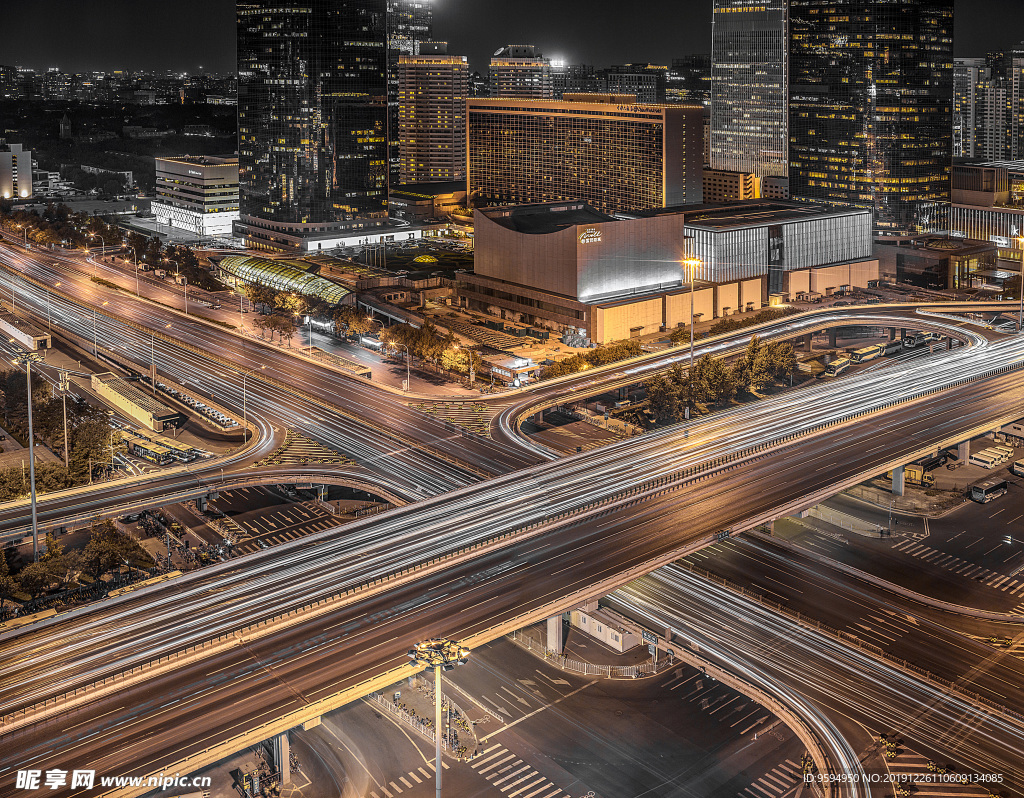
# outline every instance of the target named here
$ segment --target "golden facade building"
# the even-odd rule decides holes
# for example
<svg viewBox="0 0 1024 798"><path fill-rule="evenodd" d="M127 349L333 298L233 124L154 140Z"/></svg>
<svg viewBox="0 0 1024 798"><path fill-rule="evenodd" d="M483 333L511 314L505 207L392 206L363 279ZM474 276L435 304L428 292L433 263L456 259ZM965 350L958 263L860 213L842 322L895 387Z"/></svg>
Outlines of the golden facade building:
<svg viewBox="0 0 1024 798"><path fill-rule="evenodd" d="M520 100L501 98L471 98L467 105L467 187L473 203L516 204L581 201L605 213L702 202L703 110L700 106L638 104L632 95L598 94L568 94L561 100Z"/></svg>
<svg viewBox="0 0 1024 798"><path fill-rule="evenodd" d="M419 55L401 55L398 64L399 171L401 184L445 182L465 179L466 165L466 101L468 94L468 63L465 56L448 55L446 43L421 43Z"/></svg>

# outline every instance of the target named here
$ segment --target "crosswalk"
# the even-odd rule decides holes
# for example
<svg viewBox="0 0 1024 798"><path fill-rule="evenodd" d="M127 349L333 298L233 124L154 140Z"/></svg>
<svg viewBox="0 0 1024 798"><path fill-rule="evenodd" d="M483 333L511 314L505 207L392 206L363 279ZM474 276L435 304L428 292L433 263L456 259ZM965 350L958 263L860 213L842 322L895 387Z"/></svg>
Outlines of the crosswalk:
<svg viewBox="0 0 1024 798"><path fill-rule="evenodd" d="M893 759L887 761L888 770L897 781L904 784L909 780L913 784L912 794L917 798L980 798L989 794L985 788L974 784L957 783L953 781L942 781L938 775L929 771L929 761L926 757L904 749Z"/></svg>
<svg viewBox="0 0 1024 798"><path fill-rule="evenodd" d="M759 778L749 786L740 791L739 795L745 798L779 798L792 792L803 781L799 765L791 760L787 759L784 762Z"/></svg>
<svg viewBox="0 0 1024 798"><path fill-rule="evenodd" d="M1002 574L959 557L930 547L913 540L903 539L893 544L892 548L966 578L973 579L993 588L1024 599L1024 581Z"/></svg>
<svg viewBox="0 0 1024 798"><path fill-rule="evenodd" d="M712 719L730 726L741 736L770 725L772 714L734 690L707 676L690 668L678 668L673 671L673 676L660 685L668 691L679 695L681 699L698 705Z"/></svg>
<svg viewBox="0 0 1024 798"><path fill-rule="evenodd" d="M490 421L493 409L482 402L462 401L445 401L443 402L433 402L415 403L410 406L423 412L469 430L474 433L486 437L490 437Z"/></svg>
<svg viewBox="0 0 1024 798"><path fill-rule="evenodd" d="M272 535L261 534L260 539L271 545L275 545L307 536L313 533L337 526L337 521L328 518L322 521L303 526L301 531L286 531ZM241 554L252 552L260 548L253 538L236 547L236 551Z"/></svg>
<svg viewBox="0 0 1024 798"><path fill-rule="evenodd" d="M485 750L470 763L470 767L483 776L504 795L510 798L569 798L568 794L534 769L515 754L500 745L496 744Z"/></svg>
<svg viewBox="0 0 1024 798"><path fill-rule="evenodd" d="M433 781L436 768L433 762L428 763L390 781L385 785L378 784L376 789L369 793L370 798L392 798L420 784ZM442 762L442 772L449 769L448 763Z"/></svg>

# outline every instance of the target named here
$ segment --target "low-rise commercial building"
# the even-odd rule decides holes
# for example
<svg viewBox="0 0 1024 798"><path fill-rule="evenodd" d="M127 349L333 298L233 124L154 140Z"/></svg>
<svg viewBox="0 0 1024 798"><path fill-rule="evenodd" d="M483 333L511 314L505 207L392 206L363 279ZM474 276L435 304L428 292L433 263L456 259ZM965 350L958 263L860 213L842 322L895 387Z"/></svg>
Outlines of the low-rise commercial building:
<svg viewBox="0 0 1024 798"><path fill-rule="evenodd" d="M181 413L158 401L129 382L111 372L92 374L91 387L99 396L149 429L159 432L182 417Z"/></svg>
<svg viewBox="0 0 1024 798"><path fill-rule="evenodd" d="M1019 262L1024 245L1019 238L1024 235L1024 161L985 161L985 162L954 165L952 172L952 202L947 223L940 222L933 227L936 231L949 233L953 237L977 241L987 241L996 245L1001 258Z"/></svg>
<svg viewBox="0 0 1024 798"><path fill-rule="evenodd" d="M237 157L182 156L173 158L156 158L156 199L152 200L151 209L158 223L189 232L201 237L231 236L234 222L239 219L239 180L238 161Z"/></svg>
<svg viewBox="0 0 1024 798"><path fill-rule="evenodd" d="M475 210L475 273L459 275L457 290L461 304L525 324L581 334L598 343L650 334L699 321L760 309L767 301L769 285L777 285L773 293L786 291L784 276L806 271L806 278L789 278L816 284L823 295L844 286L867 287L868 281L878 279L878 262L871 257L871 218L868 211L764 201L739 204L682 206L613 217L577 201ZM704 261L693 275L692 319L689 275L682 262L689 252Z"/></svg>
<svg viewBox="0 0 1024 798"><path fill-rule="evenodd" d="M413 223L421 223L444 219L455 210L466 205L467 197L465 182L434 182L436 183L405 184L392 187L389 192L388 204L390 216Z"/></svg>
<svg viewBox="0 0 1024 798"><path fill-rule="evenodd" d="M882 240L875 245L884 273L895 274L897 282L936 290L972 288L985 285L995 273L997 264L997 246L991 242L963 239L941 235L927 235L905 240L894 241Z"/></svg>

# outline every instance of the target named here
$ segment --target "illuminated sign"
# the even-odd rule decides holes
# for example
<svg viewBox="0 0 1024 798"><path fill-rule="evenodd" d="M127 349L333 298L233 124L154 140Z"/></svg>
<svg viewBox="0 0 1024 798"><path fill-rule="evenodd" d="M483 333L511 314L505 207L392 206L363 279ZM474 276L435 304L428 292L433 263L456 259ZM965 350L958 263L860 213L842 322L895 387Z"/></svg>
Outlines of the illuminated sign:
<svg viewBox="0 0 1024 798"><path fill-rule="evenodd" d="M188 172L189 175L198 176L202 176L202 173L200 172L189 169Z"/></svg>
<svg viewBox="0 0 1024 798"><path fill-rule="evenodd" d="M583 230L578 237L579 243L585 244L601 242L602 238L600 229L592 227L590 227Z"/></svg>
<svg viewBox="0 0 1024 798"><path fill-rule="evenodd" d="M995 235L990 236L990 241L998 246L1006 248L1010 247L1011 245L1010 239L1006 237Z"/></svg>

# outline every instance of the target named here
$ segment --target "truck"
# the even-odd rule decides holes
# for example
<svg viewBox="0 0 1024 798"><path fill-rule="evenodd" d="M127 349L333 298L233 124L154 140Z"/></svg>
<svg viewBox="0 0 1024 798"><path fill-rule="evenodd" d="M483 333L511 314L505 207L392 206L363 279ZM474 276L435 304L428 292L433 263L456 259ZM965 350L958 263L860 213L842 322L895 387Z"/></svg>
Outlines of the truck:
<svg viewBox="0 0 1024 798"><path fill-rule="evenodd" d="M155 276L162 279L166 277L167 273L165 269L156 269L154 272Z"/></svg>
<svg viewBox="0 0 1024 798"><path fill-rule="evenodd" d="M935 480L934 476L928 473L920 465L909 465L904 467L904 479L907 484L929 487L934 485ZM893 479L893 471L889 470L886 475L889 479Z"/></svg>

